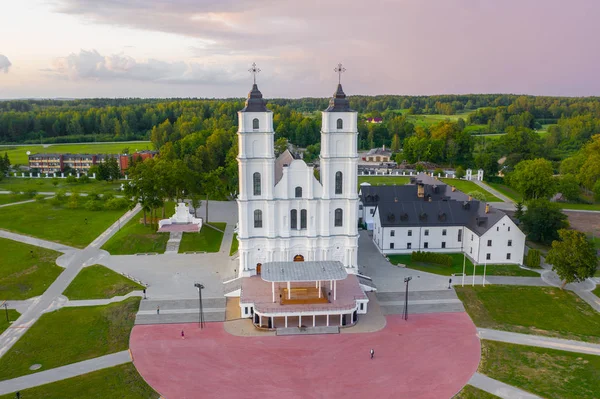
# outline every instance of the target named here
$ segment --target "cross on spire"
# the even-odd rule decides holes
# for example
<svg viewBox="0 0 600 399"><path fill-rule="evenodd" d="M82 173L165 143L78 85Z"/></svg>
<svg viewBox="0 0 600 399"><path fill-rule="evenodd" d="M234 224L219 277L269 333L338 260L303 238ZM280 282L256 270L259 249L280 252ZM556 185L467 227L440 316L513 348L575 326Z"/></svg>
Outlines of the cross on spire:
<svg viewBox="0 0 600 399"><path fill-rule="evenodd" d="M335 72L338 73L339 77L338 78L338 83L341 84L341 74L345 72L346 70L341 63L338 63L337 67L335 68L334 69Z"/></svg>
<svg viewBox="0 0 600 399"><path fill-rule="evenodd" d="M261 73L261 69L256 66L256 63L253 63L252 66L248 71L253 74L253 83L256 84L256 76L260 71Z"/></svg>

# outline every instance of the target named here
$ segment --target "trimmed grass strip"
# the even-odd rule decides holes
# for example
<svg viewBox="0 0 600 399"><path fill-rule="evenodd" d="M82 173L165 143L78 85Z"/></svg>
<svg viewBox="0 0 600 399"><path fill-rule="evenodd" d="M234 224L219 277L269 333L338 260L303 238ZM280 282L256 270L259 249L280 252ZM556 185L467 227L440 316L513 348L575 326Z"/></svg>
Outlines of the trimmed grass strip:
<svg viewBox="0 0 600 399"><path fill-rule="evenodd" d="M408 184L410 180L410 176L358 176L358 185L360 191L360 183L366 182L372 185L378 186L379 185L403 185Z"/></svg>
<svg viewBox="0 0 600 399"><path fill-rule="evenodd" d="M234 233L232 241L229 255L231 256L235 254L238 250L239 242L237 239L237 233Z"/></svg>
<svg viewBox="0 0 600 399"><path fill-rule="evenodd" d="M499 397L477 388L471 385L466 385L459 393L451 399L495 399Z"/></svg>
<svg viewBox="0 0 600 399"><path fill-rule="evenodd" d="M224 233L220 232L209 226L203 225L200 232L194 233L184 232L182 238L179 249L179 253L190 252L194 251L201 252L203 251L208 252L219 252ZM220 230L224 231L227 223L219 222L208 223Z"/></svg>
<svg viewBox="0 0 600 399"><path fill-rule="evenodd" d="M13 322L18 319L19 315L21 314L17 311L13 309L9 309L7 310L1 307L0 312L0 334L2 334L11 324L11 322ZM8 318L9 320L7 322L6 315L7 311L8 313Z"/></svg>
<svg viewBox="0 0 600 399"><path fill-rule="evenodd" d="M135 290L142 290L144 287L113 271L101 265L92 265L82 269L63 293L67 297L71 300L100 299L109 299L113 297L125 295Z"/></svg>
<svg viewBox="0 0 600 399"><path fill-rule="evenodd" d="M445 178L443 179L439 179L448 185L454 186L460 191L466 194L473 192L479 192L485 196L485 201L490 202L502 202L502 200L498 198L486 190L475 183L471 181L458 179Z"/></svg>

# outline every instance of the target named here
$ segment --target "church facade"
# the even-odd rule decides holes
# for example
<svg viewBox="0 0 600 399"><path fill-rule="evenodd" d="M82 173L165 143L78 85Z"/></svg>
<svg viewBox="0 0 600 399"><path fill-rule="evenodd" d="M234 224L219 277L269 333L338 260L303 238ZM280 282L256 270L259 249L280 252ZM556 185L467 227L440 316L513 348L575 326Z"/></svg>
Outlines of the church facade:
<svg viewBox="0 0 600 399"><path fill-rule="evenodd" d="M316 261L340 261L348 273L356 273L357 267L358 235L357 217L358 209L357 179L357 112L352 110L340 83L328 107L322 114L320 169L320 180L315 178L314 169L300 159L294 159L288 151L275 158L274 145L273 113L268 109L259 88L255 83L249 94L244 108L238 112L239 121L238 140L239 193L237 201L239 214L238 229L239 276L250 276L260 273L261 264L269 262Z"/></svg>

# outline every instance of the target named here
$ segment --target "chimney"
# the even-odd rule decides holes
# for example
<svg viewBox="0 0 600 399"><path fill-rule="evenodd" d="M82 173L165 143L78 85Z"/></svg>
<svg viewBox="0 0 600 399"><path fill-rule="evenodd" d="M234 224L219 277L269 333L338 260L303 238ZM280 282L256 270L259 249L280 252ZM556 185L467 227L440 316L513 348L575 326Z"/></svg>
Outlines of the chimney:
<svg viewBox="0 0 600 399"><path fill-rule="evenodd" d="M385 150L385 145L384 143L382 150L383 149L384 152Z"/></svg>
<svg viewBox="0 0 600 399"><path fill-rule="evenodd" d="M486 215L488 212L489 214L490 208L490 207L488 203L486 203L485 210Z"/></svg>
<svg viewBox="0 0 600 399"><path fill-rule="evenodd" d="M472 200L472 196L468 196L468 201L471 201Z"/></svg>
<svg viewBox="0 0 600 399"><path fill-rule="evenodd" d="M456 191L456 187L455 186L451 186L451 191L454 192Z"/></svg>

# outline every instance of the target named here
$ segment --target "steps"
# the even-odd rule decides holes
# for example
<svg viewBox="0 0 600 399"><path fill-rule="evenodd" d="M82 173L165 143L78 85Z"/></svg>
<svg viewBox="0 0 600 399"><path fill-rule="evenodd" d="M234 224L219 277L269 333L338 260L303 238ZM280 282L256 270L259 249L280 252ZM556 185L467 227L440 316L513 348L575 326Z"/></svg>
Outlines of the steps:
<svg viewBox="0 0 600 399"><path fill-rule="evenodd" d="M301 328L297 327L279 328L276 329L276 336L297 335L306 335L329 334L339 334L339 326L321 326L319 327L307 327Z"/></svg>
<svg viewBox="0 0 600 399"><path fill-rule="evenodd" d="M142 300L136 317L135 324L158 324L189 323L198 322L199 318L199 303L198 299L186 299L182 300ZM225 321L226 297L219 297L217 298L203 298L203 305L204 321L209 322ZM161 308L159 314L157 314L157 307Z"/></svg>
<svg viewBox="0 0 600 399"><path fill-rule="evenodd" d="M463 305L456 295L454 290L448 290L426 291L409 291L408 302L408 314L444 313L451 312L464 312L465 310ZM378 302L384 314L388 315L395 314L403 314L405 297L405 292L378 292L376 295Z"/></svg>
<svg viewBox="0 0 600 399"><path fill-rule="evenodd" d="M168 240L165 252L165 254L177 254L178 252L183 233L184 232L170 232L169 240Z"/></svg>

